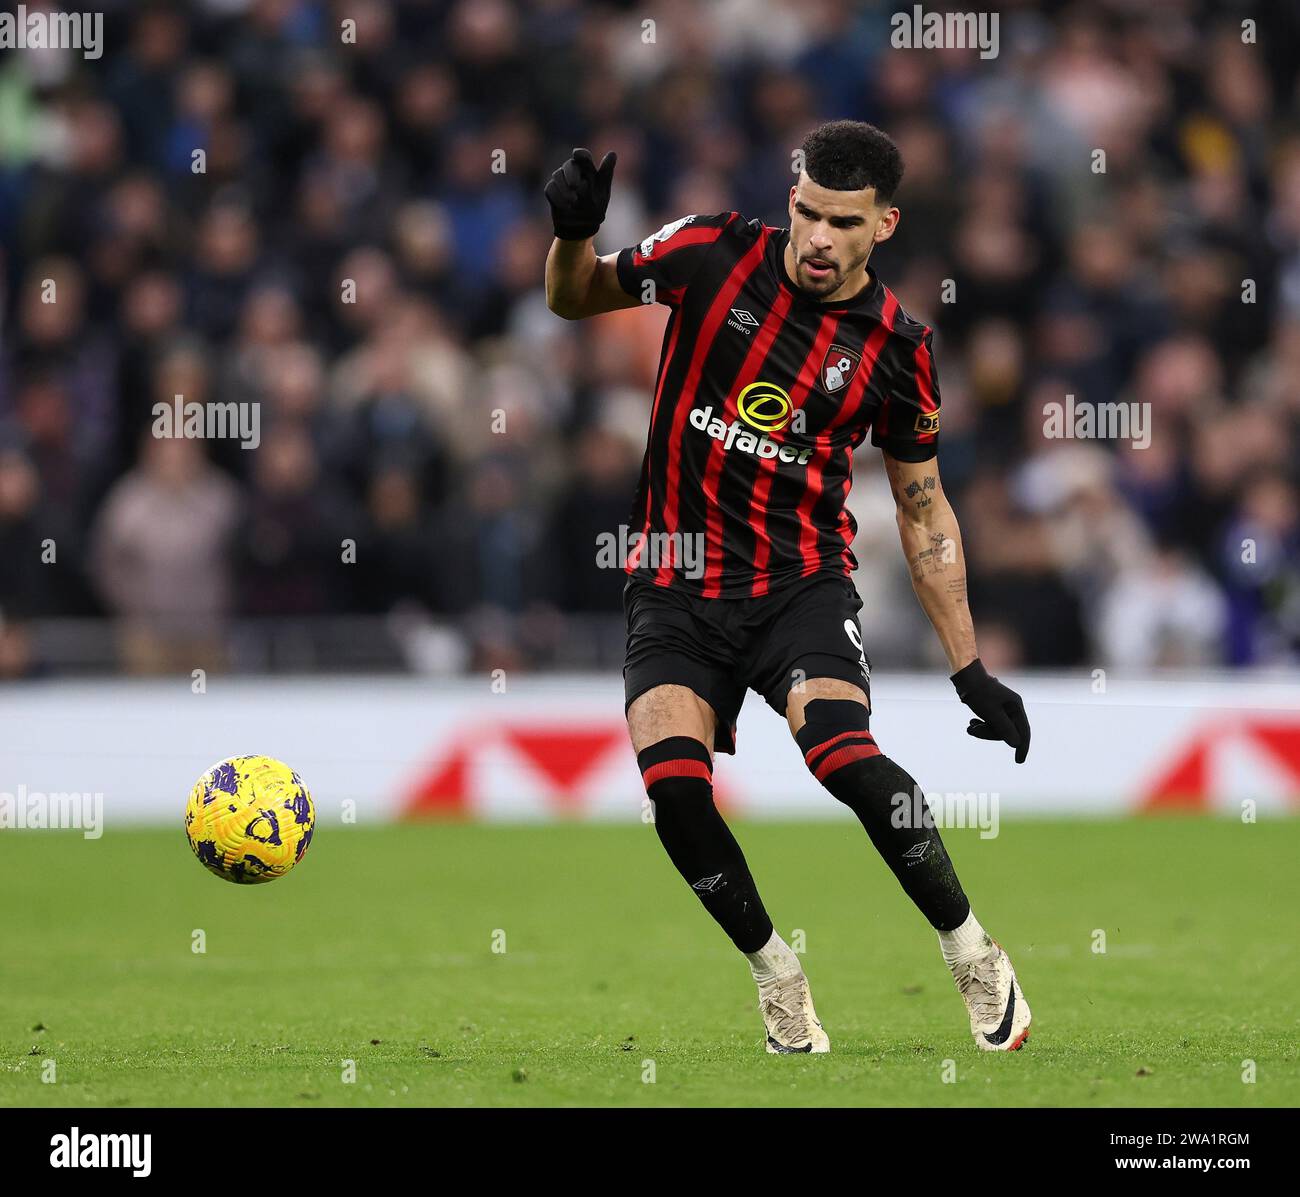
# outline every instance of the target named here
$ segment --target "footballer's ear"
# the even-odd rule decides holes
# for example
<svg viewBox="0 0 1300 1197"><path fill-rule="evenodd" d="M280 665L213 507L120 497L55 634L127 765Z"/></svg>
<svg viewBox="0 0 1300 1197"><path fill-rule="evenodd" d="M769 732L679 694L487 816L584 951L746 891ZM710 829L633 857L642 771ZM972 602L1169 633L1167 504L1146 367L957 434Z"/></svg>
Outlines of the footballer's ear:
<svg viewBox="0 0 1300 1197"><path fill-rule="evenodd" d="M872 242L880 244L892 237L896 229L901 216L900 210L895 207L889 207L878 219Z"/></svg>
<svg viewBox="0 0 1300 1197"><path fill-rule="evenodd" d="M797 193L797 185L791 185L788 201L788 216L793 217Z"/></svg>

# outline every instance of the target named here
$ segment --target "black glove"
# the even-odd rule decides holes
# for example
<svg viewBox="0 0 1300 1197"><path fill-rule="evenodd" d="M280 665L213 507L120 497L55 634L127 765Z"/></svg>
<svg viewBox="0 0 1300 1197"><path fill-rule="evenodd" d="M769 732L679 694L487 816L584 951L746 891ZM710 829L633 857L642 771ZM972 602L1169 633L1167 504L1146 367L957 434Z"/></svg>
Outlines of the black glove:
<svg viewBox="0 0 1300 1197"><path fill-rule="evenodd" d="M590 151L584 148L575 148L571 158L553 174L545 189L545 195L551 206L555 237L566 240L584 240L594 236L604 219L609 201L616 155L613 151L607 153L597 169Z"/></svg>
<svg viewBox="0 0 1300 1197"><path fill-rule="evenodd" d="M951 677L960 700L980 717L972 720L967 729L969 735L982 739L1005 742L1015 749L1015 763L1024 763L1030 745L1030 728L1022 700L1018 694L989 674L977 658Z"/></svg>

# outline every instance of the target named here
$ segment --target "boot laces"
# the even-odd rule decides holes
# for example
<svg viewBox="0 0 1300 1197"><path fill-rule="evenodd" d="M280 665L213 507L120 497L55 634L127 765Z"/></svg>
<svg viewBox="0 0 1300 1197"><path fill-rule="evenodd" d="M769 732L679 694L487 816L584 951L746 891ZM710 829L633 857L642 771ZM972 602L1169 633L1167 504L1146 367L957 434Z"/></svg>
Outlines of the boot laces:
<svg viewBox="0 0 1300 1197"><path fill-rule="evenodd" d="M998 1022L1002 1015L1003 996L1000 990L997 963L1001 954L996 951L986 956L960 963L956 969L957 985L972 1014L978 1023Z"/></svg>
<svg viewBox="0 0 1300 1197"><path fill-rule="evenodd" d="M811 1040L805 1012L806 979L801 973L793 977L774 984L771 994L764 994L761 999L761 1006L766 1020L771 1024L775 1022L775 1037L786 1046L798 1046Z"/></svg>

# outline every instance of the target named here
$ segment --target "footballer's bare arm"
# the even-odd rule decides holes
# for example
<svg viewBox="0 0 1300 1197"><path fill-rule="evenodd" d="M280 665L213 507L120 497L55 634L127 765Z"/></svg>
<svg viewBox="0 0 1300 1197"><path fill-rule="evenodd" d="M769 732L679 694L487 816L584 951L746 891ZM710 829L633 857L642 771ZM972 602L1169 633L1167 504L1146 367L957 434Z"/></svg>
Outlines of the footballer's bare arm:
<svg viewBox="0 0 1300 1197"><path fill-rule="evenodd" d="M548 309L565 319L574 320L630 306L638 301L624 292L617 278L617 254L597 258L593 241L604 220L610 198L617 153L609 151L597 167L590 150L577 146L568 160L553 173L544 190L550 208L555 239L547 256L545 275Z"/></svg>
<svg viewBox="0 0 1300 1197"><path fill-rule="evenodd" d="M640 300L624 291L618 279L616 266L617 253L598 257L594 250L594 237L580 241L555 238L547 256L545 276L547 304L551 311L567 320L576 320L637 305Z"/></svg>
<svg viewBox="0 0 1300 1197"><path fill-rule="evenodd" d="M954 673L972 662L978 656L971 614L967 600L966 569L959 525L940 482L937 458L922 462L908 462L894 458L887 453L882 454L895 502L900 539L917 597L937 634Z"/></svg>

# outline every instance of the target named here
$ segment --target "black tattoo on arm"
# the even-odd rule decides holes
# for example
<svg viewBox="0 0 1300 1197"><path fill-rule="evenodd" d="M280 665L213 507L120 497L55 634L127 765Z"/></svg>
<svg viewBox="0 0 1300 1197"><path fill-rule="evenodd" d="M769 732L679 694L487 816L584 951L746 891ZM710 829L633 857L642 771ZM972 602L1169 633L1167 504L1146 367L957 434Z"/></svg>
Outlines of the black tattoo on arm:
<svg viewBox="0 0 1300 1197"><path fill-rule="evenodd" d="M929 506L933 500L929 497L924 495L924 491L932 491L936 489L936 476L926 475L921 482L914 480L908 484L903 493L910 499L917 500L921 496L915 505L919 508L923 508Z"/></svg>
<svg viewBox="0 0 1300 1197"><path fill-rule="evenodd" d="M927 574L936 574L943 573L949 564L956 563L955 543L941 532L931 532L930 537L931 547L919 551L910 561L914 577L918 580Z"/></svg>

